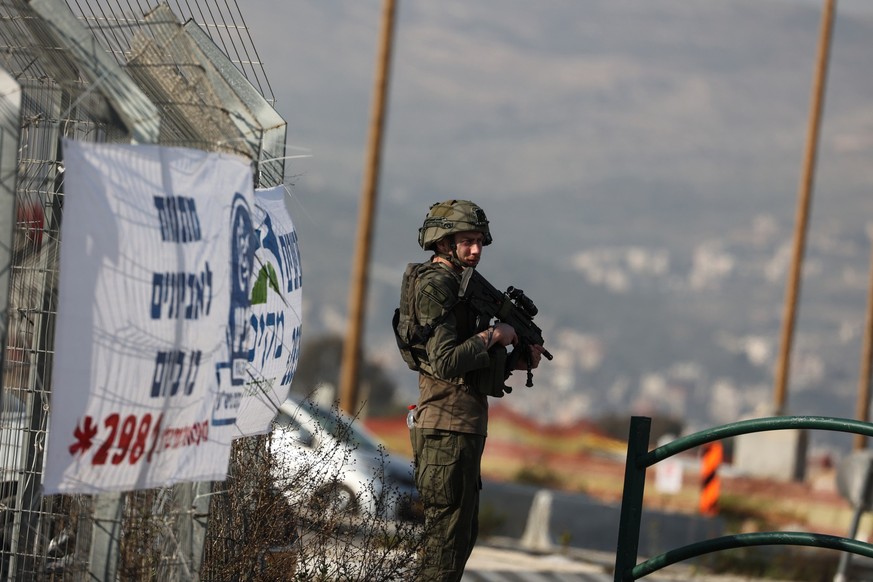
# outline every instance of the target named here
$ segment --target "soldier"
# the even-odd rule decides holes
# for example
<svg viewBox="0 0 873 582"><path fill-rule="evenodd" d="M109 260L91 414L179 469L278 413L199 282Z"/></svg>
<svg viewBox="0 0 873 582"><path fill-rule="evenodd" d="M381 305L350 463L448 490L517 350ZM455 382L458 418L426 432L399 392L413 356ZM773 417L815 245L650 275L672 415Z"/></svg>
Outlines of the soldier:
<svg viewBox="0 0 873 582"><path fill-rule="evenodd" d="M488 409L487 394L502 396L506 374L507 346L519 343L514 328L506 323L490 324L457 297L463 269L478 266L483 248L493 242L484 210L468 200L449 200L432 205L419 232L419 243L422 249L434 252L429 261L410 267L405 276L399 313L423 332L422 342L403 355L411 367L419 370L420 393L411 434L415 465L415 480L424 505L426 537L421 580L459 581L478 535L479 492L481 488L480 465L487 431ZM531 363L534 368L539 364L543 346L531 346ZM518 358L518 370L525 366L525 358ZM410 347L410 337L405 337L406 347Z"/></svg>

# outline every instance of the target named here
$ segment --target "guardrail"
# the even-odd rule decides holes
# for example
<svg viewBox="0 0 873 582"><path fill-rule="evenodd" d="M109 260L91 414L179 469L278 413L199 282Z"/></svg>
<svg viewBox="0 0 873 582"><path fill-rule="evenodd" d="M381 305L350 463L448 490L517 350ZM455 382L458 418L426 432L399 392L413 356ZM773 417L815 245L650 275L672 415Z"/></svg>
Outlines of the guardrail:
<svg viewBox="0 0 873 582"><path fill-rule="evenodd" d="M764 532L730 535L698 542L673 549L637 564L646 470L658 462L684 451L718 440L749 433L795 429L815 429L854 433L873 437L873 424L849 419L811 416L792 416L772 417L740 421L701 431L678 439L649 451L651 418L633 416L630 425L614 575L615 582L635 580L675 563L704 554L741 547L767 545L788 545L811 546L839 550L873 558L873 545L844 537L804 532Z"/></svg>

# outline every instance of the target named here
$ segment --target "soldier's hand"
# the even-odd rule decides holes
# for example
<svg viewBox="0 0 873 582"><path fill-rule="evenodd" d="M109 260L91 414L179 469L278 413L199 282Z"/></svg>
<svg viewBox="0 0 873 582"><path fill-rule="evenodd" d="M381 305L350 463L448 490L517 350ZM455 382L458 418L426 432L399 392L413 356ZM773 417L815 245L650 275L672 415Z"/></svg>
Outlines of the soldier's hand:
<svg viewBox="0 0 873 582"><path fill-rule="evenodd" d="M544 349L541 345L530 345L528 348L530 356L530 368L532 369L537 368L541 360ZM528 365L528 360L522 353L521 357L517 358L514 368L516 370L526 370Z"/></svg>
<svg viewBox="0 0 873 582"><path fill-rule="evenodd" d="M529 346L531 357L531 368L537 368L542 358L542 355L545 350L542 345L533 345Z"/></svg>
<svg viewBox="0 0 873 582"><path fill-rule="evenodd" d="M494 325L494 332L492 338L492 345L497 344L505 347L511 344L514 345L518 343L519 339L513 327L506 323L501 322Z"/></svg>

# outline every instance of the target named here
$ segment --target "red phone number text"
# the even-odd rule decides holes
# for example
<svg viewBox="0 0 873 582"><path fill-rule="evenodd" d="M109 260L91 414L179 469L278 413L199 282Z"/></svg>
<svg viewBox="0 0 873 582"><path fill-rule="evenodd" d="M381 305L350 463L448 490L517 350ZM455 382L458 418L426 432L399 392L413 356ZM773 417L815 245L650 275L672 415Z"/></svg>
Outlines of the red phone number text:
<svg viewBox="0 0 873 582"><path fill-rule="evenodd" d="M112 413L103 419L102 423L98 423L90 416L85 416L75 428L73 432L73 442L69 447L70 454L83 456L97 445L98 440L102 441L94 453L91 461L91 465L120 464L125 463L134 464L144 458L146 462L151 462L154 455L166 450L198 445L208 439L208 420L185 427L172 427L162 428L163 414L154 417L149 413L140 416L132 415L123 416L117 413Z"/></svg>

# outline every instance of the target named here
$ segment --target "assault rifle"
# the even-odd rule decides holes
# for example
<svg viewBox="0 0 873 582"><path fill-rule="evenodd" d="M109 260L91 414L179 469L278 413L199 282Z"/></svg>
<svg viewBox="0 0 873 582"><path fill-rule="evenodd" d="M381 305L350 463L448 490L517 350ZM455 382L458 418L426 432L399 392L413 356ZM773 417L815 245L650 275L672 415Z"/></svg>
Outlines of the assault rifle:
<svg viewBox="0 0 873 582"><path fill-rule="evenodd" d="M510 286L505 293L497 290L473 267L464 268L458 295L459 300L466 300L472 308L484 317L506 323L512 326L519 338L519 342L514 348L507 361L507 375L514 369L519 357L524 356L527 364L527 377L526 386L532 387L532 358L529 347L533 345L543 345L544 341L541 329L533 322L533 318L538 312L537 306L520 290ZM553 357L549 350L544 350L542 356L551 361Z"/></svg>

